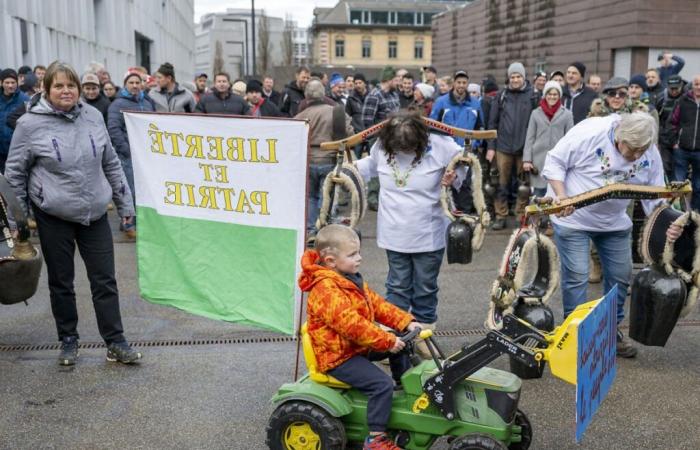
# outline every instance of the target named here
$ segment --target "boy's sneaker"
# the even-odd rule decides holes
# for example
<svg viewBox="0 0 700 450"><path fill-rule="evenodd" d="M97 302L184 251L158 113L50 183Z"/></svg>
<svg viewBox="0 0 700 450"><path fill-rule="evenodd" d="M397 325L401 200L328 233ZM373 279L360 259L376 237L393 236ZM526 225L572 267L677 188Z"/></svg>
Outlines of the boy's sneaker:
<svg viewBox="0 0 700 450"><path fill-rule="evenodd" d="M126 341L122 342L109 344L107 348L107 353L106 360L112 362L119 362L125 364L131 364L135 363L142 358L142 354L132 349L130 345Z"/></svg>
<svg viewBox="0 0 700 450"><path fill-rule="evenodd" d="M618 357L627 358L634 358L637 353L637 349L631 344L629 340L625 338L621 331L618 328L617 335L617 343L616 353Z"/></svg>
<svg viewBox="0 0 700 450"><path fill-rule="evenodd" d="M368 436L365 440L363 450L402 450L385 434L381 434L376 436Z"/></svg>
<svg viewBox="0 0 700 450"><path fill-rule="evenodd" d="M71 366L75 364L77 359L79 355L78 338L74 336L69 336L62 339L61 347L61 351L59 355L58 360L59 365L66 366Z"/></svg>

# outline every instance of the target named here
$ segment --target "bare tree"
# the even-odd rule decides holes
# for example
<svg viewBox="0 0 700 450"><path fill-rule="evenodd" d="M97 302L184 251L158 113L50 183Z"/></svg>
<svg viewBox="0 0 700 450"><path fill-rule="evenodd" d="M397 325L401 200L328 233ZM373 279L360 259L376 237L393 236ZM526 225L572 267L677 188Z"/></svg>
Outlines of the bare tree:
<svg viewBox="0 0 700 450"><path fill-rule="evenodd" d="M255 61L255 67L254 74L265 73L269 70L271 61L271 55L272 45L270 41L270 31L269 18L262 9L258 25L258 50L257 61Z"/></svg>
<svg viewBox="0 0 700 450"><path fill-rule="evenodd" d="M224 71L223 46L220 40L215 41L215 50L213 64L213 74L220 73Z"/></svg>
<svg viewBox="0 0 700 450"><path fill-rule="evenodd" d="M294 22L292 22L289 15L285 21L285 27L283 33L282 39L284 64L286 66L292 66L293 64L294 55L293 36Z"/></svg>

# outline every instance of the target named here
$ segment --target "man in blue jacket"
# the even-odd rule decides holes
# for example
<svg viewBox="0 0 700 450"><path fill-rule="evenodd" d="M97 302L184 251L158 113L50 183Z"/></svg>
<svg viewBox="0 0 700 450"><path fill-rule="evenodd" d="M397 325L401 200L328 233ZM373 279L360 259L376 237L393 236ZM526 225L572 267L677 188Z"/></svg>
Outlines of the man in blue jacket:
<svg viewBox="0 0 700 450"><path fill-rule="evenodd" d="M460 128L472 130L482 128L480 104L478 100L472 99L468 92L469 78L467 72L463 70L457 70L453 77L453 86L451 90L437 99L433 106L430 117L443 123ZM451 188L453 193L456 205L462 212L472 213L473 205L471 187L469 183L463 183L462 187L458 190ZM455 136L454 139L459 146L464 146L464 138ZM479 142L473 141L472 148L479 147Z"/></svg>
<svg viewBox="0 0 700 450"><path fill-rule="evenodd" d="M5 169L5 165L8 155L13 132L13 128L9 127L6 122L9 115L20 105L28 101L30 97L18 89L18 73L14 70L9 68L1 71L0 74L1 92L0 99L0 173L4 173Z"/></svg>

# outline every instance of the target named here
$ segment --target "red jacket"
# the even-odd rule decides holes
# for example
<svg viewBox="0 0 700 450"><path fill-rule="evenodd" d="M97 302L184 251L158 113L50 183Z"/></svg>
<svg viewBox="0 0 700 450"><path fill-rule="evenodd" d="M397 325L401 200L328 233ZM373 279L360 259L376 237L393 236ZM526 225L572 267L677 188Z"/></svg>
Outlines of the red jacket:
<svg viewBox="0 0 700 450"><path fill-rule="evenodd" d="M332 270L318 264L319 254L313 250L307 250L302 257L302 273L299 279L299 285L302 291L309 292L307 308L307 325L319 371L325 372L334 368L358 354L366 354L370 349L380 352L388 351L394 346L396 336L381 329L374 321L397 330L404 330L409 323L414 320L411 315L388 302L372 290L364 282L364 290L360 290L353 282Z"/></svg>

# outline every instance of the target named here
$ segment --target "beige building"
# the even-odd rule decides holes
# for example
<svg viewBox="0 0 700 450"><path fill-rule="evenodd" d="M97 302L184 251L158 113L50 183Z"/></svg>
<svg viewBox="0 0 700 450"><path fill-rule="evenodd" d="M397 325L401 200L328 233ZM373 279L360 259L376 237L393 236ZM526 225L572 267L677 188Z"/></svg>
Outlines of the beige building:
<svg viewBox="0 0 700 450"><path fill-rule="evenodd" d="M430 65L432 44L431 25L433 16L449 9L459 2L449 1L432 1L391 0L387 1L341 1L333 8L315 8L314 13L314 21L311 28L313 35L313 47L312 56L314 64L339 67L351 66L356 68L377 67L388 65L410 69Z"/></svg>

